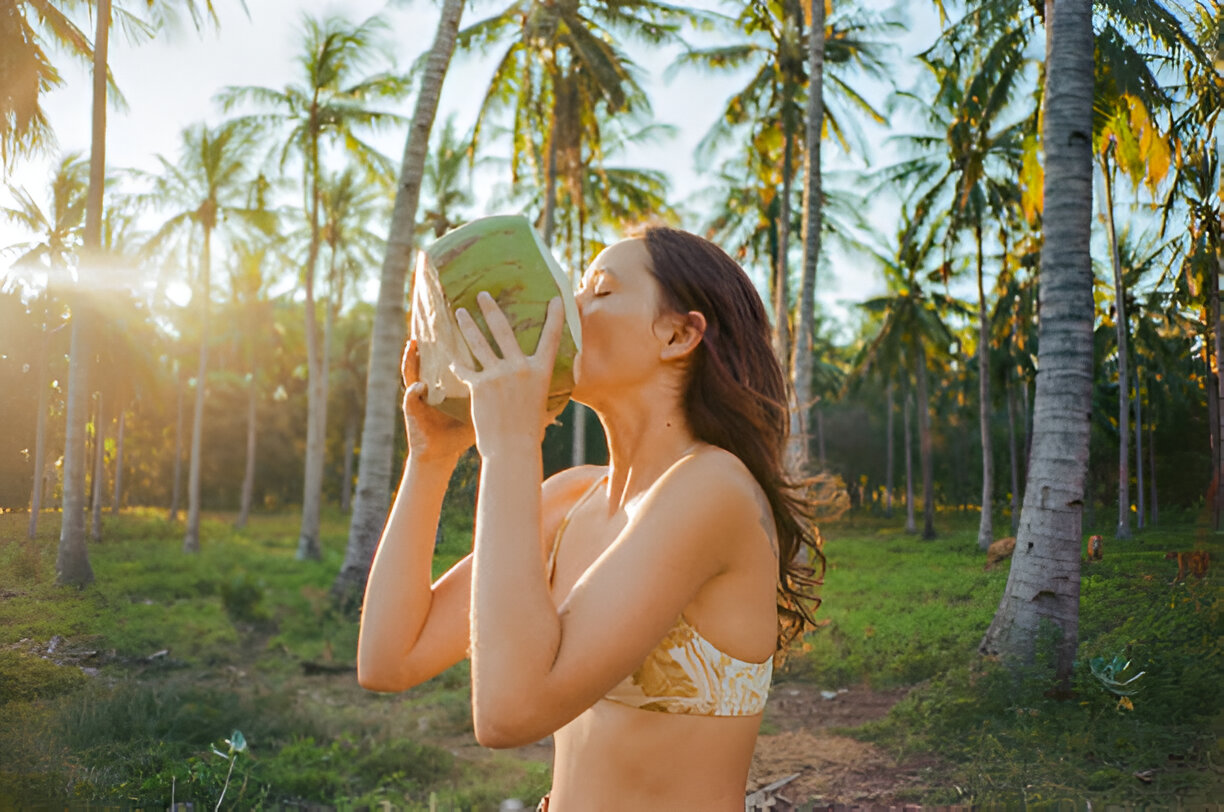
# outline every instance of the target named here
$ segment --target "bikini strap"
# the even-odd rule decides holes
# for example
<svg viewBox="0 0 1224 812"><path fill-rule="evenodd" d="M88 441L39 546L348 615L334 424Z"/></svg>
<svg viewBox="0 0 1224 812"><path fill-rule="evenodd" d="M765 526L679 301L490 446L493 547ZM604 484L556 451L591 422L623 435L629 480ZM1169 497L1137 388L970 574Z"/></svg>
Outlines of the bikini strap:
<svg viewBox="0 0 1224 812"><path fill-rule="evenodd" d="M596 479L592 484L570 508L559 525L555 534L547 565L547 582L551 587L555 574L556 560L561 539L570 520L577 508L593 495L598 488L607 478L606 472Z"/></svg>

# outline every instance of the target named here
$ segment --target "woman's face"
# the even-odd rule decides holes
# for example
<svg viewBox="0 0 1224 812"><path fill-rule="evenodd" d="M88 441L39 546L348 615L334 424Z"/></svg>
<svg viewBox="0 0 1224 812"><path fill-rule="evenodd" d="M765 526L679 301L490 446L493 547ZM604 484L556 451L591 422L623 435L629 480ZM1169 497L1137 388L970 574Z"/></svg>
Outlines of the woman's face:
<svg viewBox="0 0 1224 812"><path fill-rule="evenodd" d="M575 366L575 398L588 402L587 397L599 401L601 393L613 392L645 379L660 366L659 348L660 334L657 328L660 292L657 281L650 269L650 256L644 239L628 239L610 246L597 256L586 271L576 297L582 330L582 349Z"/></svg>

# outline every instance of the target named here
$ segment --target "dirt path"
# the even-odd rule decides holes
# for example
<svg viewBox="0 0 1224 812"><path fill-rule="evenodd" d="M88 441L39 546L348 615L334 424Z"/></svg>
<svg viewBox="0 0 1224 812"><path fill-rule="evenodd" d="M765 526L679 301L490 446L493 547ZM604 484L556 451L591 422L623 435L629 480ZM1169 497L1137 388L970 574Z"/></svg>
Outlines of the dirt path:
<svg viewBox="0 0 1224 812"><path fill-rule="evenodd" d="M929 773L939 765L930 757L918 757L900 765L874 745L828 732L829 728L853 727L882 717L906 694L905 690L877 692L864 687L845 690L827 698L818 687L799 683L783 683L773 686L765 714L764 732L758 739L749 778L749 792L796 773L800 775L780 792L783 796L797 804L815 800L830 804L894 804L913 799L913 790L929 782Z"/></svg>

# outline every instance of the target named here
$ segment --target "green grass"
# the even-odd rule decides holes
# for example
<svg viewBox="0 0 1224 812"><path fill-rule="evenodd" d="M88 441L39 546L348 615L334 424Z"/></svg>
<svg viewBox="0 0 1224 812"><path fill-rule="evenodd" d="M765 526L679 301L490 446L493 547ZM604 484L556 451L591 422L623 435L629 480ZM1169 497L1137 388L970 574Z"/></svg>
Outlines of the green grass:
<svg viewBox="0 0 1224 812"><path fill-rule="evenodd" d="M942 515L940 539L923 542L877 520L846 522L826 529L828 566L819 617L830 624L808 636L805 652L791 661L781 678L814 680L824 688L864 682L878 688L917 685L886 719L854 732L905 758L918 753L938 753L955 766L941 786L914 798L927 803L1152 803L1224 797L1217 773L1224 665L1223 606L1218 569L1203 580L1172 584L1178 566L1163 554L1202 545L1220 560L1221 538L1190 526L1147 531L1124 543L1106 537L1104 561L1082 564L1080 639L1073 699L1065 702L1046 696L1054 686L1043 660L1014 672L975 653L1006 585L1007 566L983 573L983 557L976 549L977 516ZM1129 710L1092 675L1088 663L1097 656L1109 661L1118 654L1132 662L1127 677L1143 671Z"/></svg>
<svg viewBox="0 0 1224 812"><path fill-rule="evenodd" d="M295 561L297 515L260 516L238 532L221 515L206 518L199 555L181 553L181 528L154 511L134 511L106 521L106 540L89 546L97 584L82 590L52 586L58 516L45 515L38 540L25 542L25 515L0 515L0 805L165 805L170 797L215 805L230 763L212 751L237 728L251 744L236 760L225 806L242 809L297 803L429 809L493 809L507 796L531 801L548 788L548 767L499 754L473 755L467 663L399 696L374 695L357 688L352 675L305 677L300 662L353 663L358 622L333 607L328 591L342 559L348 522L337 514L325 515L322 562ZM1208 544L1219 561L1219 539L1188 527L1145 532L1131 542L1106 541L1105 561L1083 566L1080 659L1072 702L1046 697L1051 684L1041 662L1016 672L977 657L976 648L1005 587L1007 567L983 573L974 516L943 513L939 540L921 541L880 520L846 520L824 528L829 565L818 618L828 621L778 673L777 681L806 680L827 689L866 683L878 689L915 686L886 719L849 732L903 758L934 753L949 767L912 800L928 803L1016 804L1046 802L1156 804L1213 798L1222 788L1211 784L1220 759L1222 627L1218 571L1201 582L1170 585L1177 566L1163 552ZM1129 674L1146 671L1128 710L1088 672L1089 659L1130 657ZM470 543L470 511L452 507L444 519L435 575L467 553ZM58 634L60 665L41 656Z"/></svg>

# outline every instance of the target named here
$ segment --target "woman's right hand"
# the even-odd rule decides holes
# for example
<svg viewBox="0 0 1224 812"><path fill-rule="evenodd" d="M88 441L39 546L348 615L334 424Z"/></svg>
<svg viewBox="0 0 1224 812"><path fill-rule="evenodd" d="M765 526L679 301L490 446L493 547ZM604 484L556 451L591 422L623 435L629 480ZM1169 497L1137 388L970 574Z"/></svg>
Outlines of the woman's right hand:
<svg viewBox="0 0 1224 812"><path fill-rule="evenodd" d="M402 359L401 370L406 388L402 406L410 454L418 459L434 458L455 460L475 443L474 429L469 422L460 421L425 403L426 385L419 380L420 360L416 340L411 338L406 347Z"/></svg>

